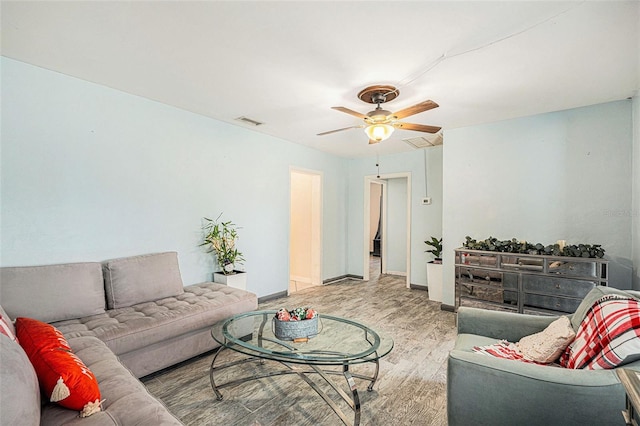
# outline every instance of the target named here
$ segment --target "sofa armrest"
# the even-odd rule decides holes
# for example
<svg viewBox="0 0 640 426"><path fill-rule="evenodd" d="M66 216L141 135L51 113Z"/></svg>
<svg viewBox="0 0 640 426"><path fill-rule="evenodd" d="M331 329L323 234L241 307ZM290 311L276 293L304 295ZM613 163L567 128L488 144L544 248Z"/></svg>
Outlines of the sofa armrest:
<svg viewBox="0 0 640 426"><path fill-rule="evenodd" d="M552 322L559 317L553 316L542 316L512 313L512 312L495 311L469 307L459 307L457 315L457 328L459 334L472 334L499 339L505 339L511 342L518 342L522 337L542 331Z"/></svg>
<svg viewBox="0 0 640 426"><path fill-rule="evenodd" d="M448 360L447 385L447 401L448 421L450 426L477 424L525 424L529 426L557 424L568 425L597 424L619 424L625 401L625 392L614 370L574 370L551 366L544 366L497 358L461 350L451 350ZM638 363L628 364L625 368L639 369Z"/></svg>
<svg viewBox="0 0 640 426"><path fill-rule="evenodd" d="M514 361L461 350L452 350L449 355L450 361L455 364L464 363L472 368L481 368L493 371L495 375L503 374L523 380L527 379L550 384L572 386L597 387L608 386L620 384L620 381L614 369L604 370L571 369L550 365L540 365L518 361ZM633 370L640 371L640 360L621 367Z"/></svg>

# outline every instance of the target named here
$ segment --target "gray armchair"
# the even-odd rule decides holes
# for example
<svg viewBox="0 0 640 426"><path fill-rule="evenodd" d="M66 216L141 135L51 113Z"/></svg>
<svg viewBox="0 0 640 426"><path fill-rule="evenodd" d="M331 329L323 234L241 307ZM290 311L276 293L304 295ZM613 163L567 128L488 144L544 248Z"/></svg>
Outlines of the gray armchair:
<svg viewBox="0 0 640 426"><path fill-rule="evenodd" d="M539 332L558 317L527 315L465 307L459 307L458 312L458 336L455 347L449 354L447 380L447 409L449 425L588 425L624 425L621 412L625 407L625 392L614 370L574 370L501 359L474 353L472 347L490 345L502 338L515 343L525 336ZM603 295L612 293L640 295L635 292L627 292L605 287L597 287L588 294L575 313L570 316L575 330L593 302ZM640 371L640 360L623 366Z"/></svg>

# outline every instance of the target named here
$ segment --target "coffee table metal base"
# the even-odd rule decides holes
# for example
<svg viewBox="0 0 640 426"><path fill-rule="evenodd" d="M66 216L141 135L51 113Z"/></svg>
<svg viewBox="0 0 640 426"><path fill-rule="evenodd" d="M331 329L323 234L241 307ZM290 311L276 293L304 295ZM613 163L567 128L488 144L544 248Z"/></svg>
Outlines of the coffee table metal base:
<svg viewBox="0 0 640 426"><path fill-rule="evenodd" d="M354 378L371 381L366 390L372 391L378 375L379 369L378 359L370 362L375 364L375 371L373 376L366 376L349 372L349 364L343 364L341 372L321 369L318 365L306 364L295 364L282 361L249 356L240 360L221 365L215 366L216 361L221 353L225 352L226 346L221 346L217 351L211 363L210 376L211 385L218 401L223 399L220 389L250 381L281 375L296 374L316 392L332 409L345 425L356 426L360 424L361 406L357 388ZM217 371L250 362L266 363L264 361L275 362L285 366L284 370L259 373L220 384L215 381L213 374ZM341 397L354 412L354 419L352 423L342 410L308 375L317 374ZM342 375L345 379L351 395L333 381L328 375Z"/></svg>

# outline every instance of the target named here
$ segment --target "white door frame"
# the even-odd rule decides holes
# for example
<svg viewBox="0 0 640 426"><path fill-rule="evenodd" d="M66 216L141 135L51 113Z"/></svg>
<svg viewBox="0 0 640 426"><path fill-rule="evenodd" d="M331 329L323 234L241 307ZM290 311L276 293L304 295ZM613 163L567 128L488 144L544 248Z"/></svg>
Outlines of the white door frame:
<svg viewBox="0 0 640 426"><path fill-rule="evenodd" d="M370 175L364 177L364 229L363 247L364 251L363 260L363 280L367 281L370 277L369 270L369 250L370 206L371 200L370 191L370 186L371 182L379 182L383 180L397 178L406 178L407 190L407 209L406 264L406 287L410 289L411 277L411 252L410 254L411 243L411 172L395 173L380 175ZM386 272L386 254L385 250L386 242L386 237L381 244L382 266L382 271ZM383 232L383 238L385 237L386 229L386 214L383 214L383 220L382 224ZM383 190L383 208L386 212L386 191Z"/></svg>
<svg viewBox="0 0 640 426"><path fill-rule="evenodd" d="M311 281L311 285L322 285L323 279L322 275L323 231L323 181L324 177L322 171L318 171L290 166L289 177L289 198L290 202L289 215L289 234L291 231L291 177L293 173L303 174L315 176L319 178L318 198L312 197L312 204L314 204L312 215L312 221L317 226L312 226L312 240L316 241L316 245L312 247L311 260L312 264ZM291 248L289 243L289 278L291 275Z"/></svg>

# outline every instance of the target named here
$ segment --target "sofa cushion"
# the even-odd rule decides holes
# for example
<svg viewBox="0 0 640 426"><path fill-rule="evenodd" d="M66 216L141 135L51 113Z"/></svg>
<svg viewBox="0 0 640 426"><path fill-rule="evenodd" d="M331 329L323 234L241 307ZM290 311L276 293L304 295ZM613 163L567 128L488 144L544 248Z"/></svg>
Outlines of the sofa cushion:
<svg viewBox="0 0 640 426"><path fill-rule="evenodd" d="M622 296L615 294L608 294L595 302L578 329L575 340L564 352L560 361L562 366L574 369L610 369L640 359L640 301L630 296Z"/></svg>
<svg viewBox="0 0 640 426"><path fill-rule="evenodd" d="M572 342L576 335L567 316L561 316L553 322L541 332L531 335L523 337L516 345L526 359L532 360L542 363L550 363L557 360L568 345Z"/></svg>
<svg viewBox="0 0 640 426"><path fill-rule="evenodd" d="M63 335L55 327L37 320L19 317L16 321L16 328L20 342L36 372L40 386L51 402L56 402L62 406L88 414L86 409L100 403L100 393L97 380L93 374L76 355L72 353L71 349Z"/></svg>
<svg viewBox="0 0 640 426"><path fill-rule="evenodd" d="M72 263L52 265L21 267L6 267L0 268L0 300L9 317L14 319L20 316L32 318L47 322L51 322L103 313L105 309L105 298L104 285L100 263Z"/></svg>
<svg viewBox="0 0 640 426"><path fill-rule="evenodd" d="M143 255L111 260L104 263L103 267L107 305L109 309L114 309L127 307L137 304L179 295L183 293L183 284L180 273L176 252L159 253Z"/></svg>
<svg viewBox="0 0 640 426"><path fill-rule="evenodd" d="M27 426L40 424L40 393L36 373L26 354L20 345L3 335L0 336L0 425L23 425Z"/></svg>
<svg viewBox="0 0 640 426"><path fill-rule="evenodd" d="M202 283L184 287L184 292L180 295L143 303L124 308L109 310L104 314L61 322L54 324L68 337L85 336L89 335L97 337L105 342L109 348L119 355L198 330L206 329L215 323L237 313L250 311L257 308L257 299L255 294L216 283Z"/></svg>

